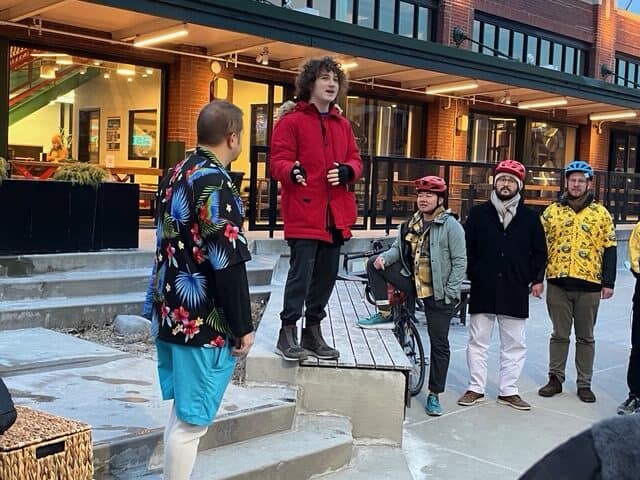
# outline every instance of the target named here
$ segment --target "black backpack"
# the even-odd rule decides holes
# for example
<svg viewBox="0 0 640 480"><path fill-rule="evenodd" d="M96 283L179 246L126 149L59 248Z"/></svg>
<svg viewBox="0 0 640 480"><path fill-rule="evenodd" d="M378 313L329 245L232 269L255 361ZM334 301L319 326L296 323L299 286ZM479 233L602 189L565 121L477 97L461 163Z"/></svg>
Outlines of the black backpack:
<svg viewBox="0 0 640 480"><path fill-rule="evenodd" d="M12 426L17 417L17 413L9 391L0 377L0 434L2 434Z"/></svg>

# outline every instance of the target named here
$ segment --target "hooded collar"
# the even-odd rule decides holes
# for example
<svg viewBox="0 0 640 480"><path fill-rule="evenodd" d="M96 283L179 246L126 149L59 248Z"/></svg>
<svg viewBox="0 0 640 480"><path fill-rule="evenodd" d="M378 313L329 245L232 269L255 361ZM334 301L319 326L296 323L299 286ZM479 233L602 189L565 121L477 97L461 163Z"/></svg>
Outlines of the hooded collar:
<svg viewBox="0 0 640 480"><path fill-rule="evenodd" d="M304 101L298 101L295 108L296 111L300 111L306 113L314 113L317 115L321 115L315 104ZM334 117L339 117L340 115L334 103L330 107L327 115Z"/></svg>

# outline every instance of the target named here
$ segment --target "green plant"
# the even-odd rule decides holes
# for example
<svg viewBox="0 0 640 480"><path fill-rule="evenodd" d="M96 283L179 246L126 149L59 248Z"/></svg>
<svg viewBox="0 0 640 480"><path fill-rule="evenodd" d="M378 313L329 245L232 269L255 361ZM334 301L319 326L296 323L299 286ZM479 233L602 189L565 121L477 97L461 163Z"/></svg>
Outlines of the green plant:
<svg viewBox="0 0 640 480"><path fill-rule="evenodd" d="M9 177L8 170L8 164L5 158L4 158L0 156L0 182L1 184L3 180L8 178Z"/></svg>
<svg viewBox="0 0 640 480"><path fill-rule="evenodd" d="M53 180L68 181L80 185L89 185L96 188L104 181L108 178L108 172L103 168L94 164L88 163L79 163L81 162L70 165L66 165L58 169L53 176Z"/></svg>

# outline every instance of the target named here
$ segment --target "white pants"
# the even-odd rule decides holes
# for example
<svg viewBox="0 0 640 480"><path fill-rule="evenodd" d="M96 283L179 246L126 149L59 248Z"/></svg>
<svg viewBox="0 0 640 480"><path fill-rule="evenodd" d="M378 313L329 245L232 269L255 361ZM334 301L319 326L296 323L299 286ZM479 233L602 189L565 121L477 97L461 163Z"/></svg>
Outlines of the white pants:
<svg viewBox="0 0 640 480"><path fill-rule="evenodd" d="M525 319L503 315L485 314L471 314L469 324L469 342L467 348L467 361L470 374L470 381L468 390L484 394L487 380L487 358L494 325L496 318L499 328L500 344L499 396L508 396L518 394L518 389L516 385L524 365L526 352L525 335Z"/></svg>
<svg viewBox="0 0 640 480"><path fill-rule="evenodd" d="M188 424L177 418L175 411L175 406L172 406L169 418L164 433L164 463L163 476L164 480L189 480L194 466L200 439L207 432L208 426L200 426Z"/></svg>

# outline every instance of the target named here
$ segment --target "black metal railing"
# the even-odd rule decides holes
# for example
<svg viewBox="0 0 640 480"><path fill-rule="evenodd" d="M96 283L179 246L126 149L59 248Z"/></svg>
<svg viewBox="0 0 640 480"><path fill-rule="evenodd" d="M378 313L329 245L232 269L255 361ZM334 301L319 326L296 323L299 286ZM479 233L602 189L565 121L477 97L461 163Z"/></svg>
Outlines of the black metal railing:
<svg viewBox="0 0 640 480"><path fill-rule="evenodd" d="M488 200L492 187L494 164L398 157L363 156L364 167L362 176L353 186L358 206L358 221L354 228L390 231L415 211L415 191L413 180L425 175L437 175L443 177L448 185L447 204L463 221L473 206ZM248 213L250 230L266 230L272 233L283 228L279 202L279 184L269 178L268 159L269 146L254 146L251 150L251 174L249 184L249 204ZM640 204L640 174L596 171L593 184L594 197L609 209L616 223L634 223L639 220ZM525 204L540 212L564 191L564 169L528 166L525 187L522 193Z"/></svg>

